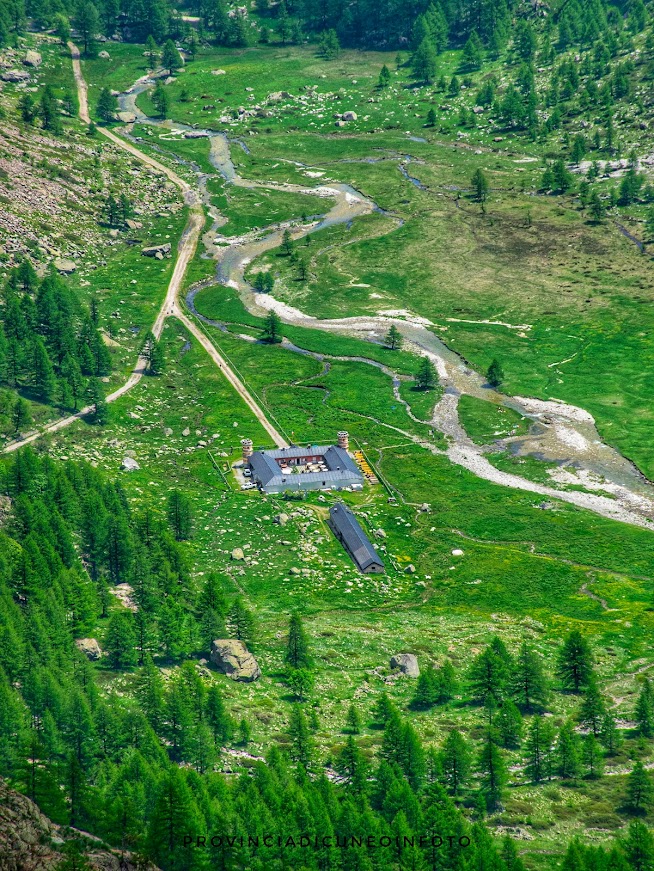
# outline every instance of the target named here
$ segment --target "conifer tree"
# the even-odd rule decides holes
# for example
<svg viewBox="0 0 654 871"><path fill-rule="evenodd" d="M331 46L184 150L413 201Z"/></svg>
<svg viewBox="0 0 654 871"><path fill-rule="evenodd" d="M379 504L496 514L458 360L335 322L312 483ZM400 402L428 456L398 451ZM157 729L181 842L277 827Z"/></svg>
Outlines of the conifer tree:
<svg viewBox="0 0 654 871"><path fill-rule="evenodd" d="M651 738L654 734L654 712L653 708L654 696L650 681L646 678L644 681L637 701L634 718L637 724L639 734L646 738Z"/></svg>
<svg viewBox="0 0 654 871"><path fill-rule="evenodd" d="M161 64L164 70L168 70L168 73L171 77L183 64L181 57L174 43L170 38L163 45L161 56Z"/></svg>
<svg viewBox="0 0 654 871"><path fill-rule="evenodd" d="M579 737L575 732L572 725L569 721L563 724L559 731L556 750L557 768L557 773L564 779L574 779L578 777L581 770L580 747Z"/></svg>
<svg viewBox="0 0 654 871"><path fill-rule="evenodd" d="M12 408L12 421L14 433L18 434L28 428L32 422L32 417L29 405L22 397L18 397Z"/></svg>
<svg viewBox="0 0 654 871"><path fill-rule="evenodd" d="M252 614L241 597L237 597L234 601L228 613L228 618L234 637L252 647L254 636L255 627L254 618Z"/></svg>
<svg viewBox="0 0 654 871"><path fill-rule="evenodd" d="M232 740L236 727L232 718L228 713L225 707L221 692L215 683L209 687L207 692L206 707L206 717L214 742L216 746L224 744Z"/></svg>
<svg viewBox="0 0 654 871"><path fill-rule="evenodd" d="M526 772L533 782L538 783L551 777L552 769L552 750L554 738L553 727L544 717L538 715L533 718L526 742Z"/></svg>
<svg viewBox="0 0 654 871"><path fill-rule="evenodd" d="M591 680L585 691L579 714L579 721L581 725L590 730L595 737L599 736L603 720L606 714L606 710L605 705L596 683L595 680Z"/></svg>
<svg viewBox="0 0 654 871"><path fill-rule="evenodd" d="M508 749L512 749L518 747L521 741L523 724L521 715L519 710L515 704L511 699L505 699L495 719L494 725L499 735L502 747Z"/></svg>
<svg viewBox="0 0 654 871"><path fill-rule="evenodd" d="M281 343L282 339L281 330L281 321L275 310L270 310L265 320L262 340L270 344L276 344Z"/></svg>
<svg viewBox="0 0 654 871"><path fill-rule="evenodd" d="M486 376L488 384L495 389L499 388L504 380L504 374L503 369L500 363L497 359L493 359L487 370Z"/></svg>
<svg viewBox="0 0 654 871"><path fill-rule="evenodd" d="M622 741L622 737L616 724L615 719L610 712L607 712L603 719L599 737L602 744L609 755L613 755L621 745Z"/></svg>
<svg viewBox="0 0 654 871"><path fill-rule="evenodd" d="M586 776L591 779L596 779L602 776L604 765L602 747L591 731L583 738L582 756Z"/></svg>
<svg viewBox="0 0 654 871"><path fill-rule="evenodd" d="M358 711L354 704L351 704L348 709L346 720L346 730L353 735L359 735L361 732L361 719Z"/></svg>
<svg viewBox="0 0 654 871"><path fill-rule="evenodd" d="M304 713L300 704L296 703L292 705L289 726L289 736L291 739L291 759L306 769L310 769L314 751L313 742Z"/></svg>
<svg viewBox="0 0 654 871"><path fill-rule="evenodd" d="M634 813L639 814L649 809L654 802L654 786L650 775L643 765L642 761L638 760L635 764L627 780L626 801L626 806Z"/></svg>
<svg viewBox="0 0 654 871"><path fill-rule="evenodd" d="M470 772L470 751L466 741L458 730L451 730L443 745L440 758L445 786L452 795L456 795L460 787L464 785Z"/></svg>
<svg viewBox="0 0 654 871"><path fill-rule="evenodd" d="M575 693L579 693L590 684L593 676L593 657L589 645L578 630L573 630L566 638L559 652L557 673L562 683L564 689Z"/></svg>
<svg viewBox="0 0 654 871"><path fill-rule="evenodd" d="M547 700L547 684L543 668L541 657L529 646L527 642L523 642L518 655L514 660L510 676L510 683L511 695L518 706L525 712L531 712L544 706Z"/></svg>
<svg viewBox="0 0 654 871"><path fill-rule="evenodd" d="M413 56L411 63L413 73L416 78L426 84L431 84L436 74L437 66L437 56L433 45L428 37L425 37L420 44Z"/></svg>
<svg viewBox="0 0 654 871"><path fill-rule="evenodd" d="M120 669L136 664L136 635L132 613L124 609L113 613L109 623L105 644L110 664L113 668Z"/></svg>
<svg viewBox="0 0 654 871"><path fill-rule="evenodd" d="M313 664L313 660L310 651L308 639L304 630L301 617L298 612L294 612L290 617L287 647L285 658L286 663L294 669L303 668L311 668Z"/></svg>
<svg viewBox="0 0 654 871"><path fill-rule="evenodd" d="M437 381L437 374L434 365L428 357L422 357L415 378L415 385L417 390L430 390L435 388Z"/></svg>
<svg viewBox="0 0 654 871"><path fill-rule="evenodd" d="M392 324L384 340L386 347L392 350L399 350L402 346L403 339L401 333L394 324Z"/></svg>
<svg viewBox="0 0 654 871"><path fill-rule="evenodd" d="M363 795L367 790L368 769L364 757L351 734L335 760L335 770L343 777L346 790L356 795Z"/></svg>
<svg viewBox="0 0 654 871"><path fill-rule="evenodd" d="M489 731L479 757L478 767L481 774L481 789L485 799L487 810L492 811L498 808L501 802L503 792L507 779L507 769L499 749L493 740Z"/></svg>
<svg viewBox="0 0 654 871"><path fill-rule="evenodd" d="M168 508L167 510L169 523L175 537L176 541L184 541L190 539L192 535L193 525L193 516L189 498L179 490L175 489L171 493L168 499Z"/></svg>

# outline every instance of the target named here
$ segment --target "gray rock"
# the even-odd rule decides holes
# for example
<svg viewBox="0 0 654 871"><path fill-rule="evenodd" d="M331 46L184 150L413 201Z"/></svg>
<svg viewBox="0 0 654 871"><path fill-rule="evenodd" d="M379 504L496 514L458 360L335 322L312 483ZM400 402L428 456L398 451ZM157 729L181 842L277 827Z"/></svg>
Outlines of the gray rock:
<svg viewBox="0 0 654 871"><path fill-rule="evenodd" d="M137 117L134 112L126 111L121 111L115 114L116 119L124 123L133 123L137 121Z"/></svg>
<svg viewBox="0 0 654 871"><path fill-rule="evenodd" d="M190 435L190 429L191 428L187 427L182 431L182 435L186 437Z"/></svg>
<svg viewBox="0 0 654 871"><path fill-rule="evenodd" d="M242 548L237 547L232 550L231 555L231 559L238 561L243 561L245 558L244 552Z"/></svg>
<svg viewBox="0 0 654 871"><path fill-rule="evenodd" d="M146 247L141 252L143 256L156 257L160 260L163 256L170 255L172 247L170 242L159 245Z"/></svg>
<svg viewBox="0 0 654 871"><path fill-rule="evenodd" d="M77 264L73 261L68 259L62 258L56 258L53 263L54 266L57 271L63 274L71 274L75 272L77 268Z"/></svg>
<svg viewBox="0 0 654 871"><path fill-rule="evenodd" d="M241 641L232 639L219 639L213 641L210 658L219 671L234 680L244 682L251 682L259 679L262 673L256 660Z"/></svg>
<svg viewBox="0 0 654 871"><path fill-rule="evenodd" d="M410 564L405 568L405 573L409 574L413 574L416 572L416 568L414 564Z"/></svg>
<svg viewBox="0 0 654 871"><path fill-rule="evenodd" d="M11 69L3 72L0 77L4 82L18 83L30 81L30 74L28 71L15 69Z"/></svg>
<svg viewBox="0 0 654 871"><path fill-rule="evenodd" d="M398 669L404 674L409 677L413 677L417 678L420 674L417 658L414 654L402 653L391 657L390 662L390 669Z"/></svg>
<svg viewBox="0 0 654 871"><path fill-rule="evenodd" d="M97 640L93 638L84 638L80 639L76 639L75 642L76 647L91 661L98 661L102 656L102 651Z"/></svg>
<svg viewBox="0 0 654 871"><path fill-rule="evenodd" d="M356 121L358 118L358 114L352 111L348 111L342 114L342 120L347 122L350 121Z"/></svg>
<svg viewBox="0 0 654 871"><path fill-rule="evenodd" d="M289 521L289 516L285 513L282 512L274 517L274 522L282 527L286 526Z"/></svg>
<svg viewBox="0 0 654 871"><path fill-rule="evenodd" d="M107 60L110 59L110 53L105 50L103 50L98 53L98 58Z"/></svg>
<svg viewBox="0 0 654 871"><path fill-rule="evenodd" d="M41 53L33 50L28 50L23 60L23 64L30 67L37 68L41 65L42 61Z"/></svg>
<svg viewBox="0 0 654 871"><path fill-rule="evenodd" d="M140 467L136 460L130 457L126 456L122 459L121 469L128 471L132 471L139 470Z"/></svg>

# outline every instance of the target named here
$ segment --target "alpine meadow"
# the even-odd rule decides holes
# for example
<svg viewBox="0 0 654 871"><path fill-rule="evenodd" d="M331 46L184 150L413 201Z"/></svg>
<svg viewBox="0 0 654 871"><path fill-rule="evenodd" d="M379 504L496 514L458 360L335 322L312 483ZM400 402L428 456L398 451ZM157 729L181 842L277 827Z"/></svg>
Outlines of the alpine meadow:
<svg viewBox="0 0 654 871"><path fill-rule="evenodd" d="M654 871L654 0L0 0L0 871Z"/></svg>

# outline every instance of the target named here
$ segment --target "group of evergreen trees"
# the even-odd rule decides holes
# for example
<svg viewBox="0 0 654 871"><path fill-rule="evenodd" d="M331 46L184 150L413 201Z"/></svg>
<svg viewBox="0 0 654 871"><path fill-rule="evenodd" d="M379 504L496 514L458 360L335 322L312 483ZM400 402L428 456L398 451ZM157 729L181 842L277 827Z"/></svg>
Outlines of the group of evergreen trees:
<svg viewBox="0 0 654 871"><path fill-rule="evenodd" d="M291 615L286 642L287 679L294 693L281 750L274 745L263 762L252 760L250 770L229 781L214 770L226 744L250 741L250 723L235 720L222 698L219 680L209 679L188 655L207 650L212 639L229 634L256 648L257 630L249 610L240 597L228 604L220 581L214 574L195 585L177 541L190 535L189 510L181 493L171 492L167 520L146 508L134 512L121 489L85 463L57 463L26 448L4 463L3 490L13 501L0 538L0 774L31 797L55 820L91 831L116 846L146 854L165 871L278 869L298 866L313 871L408 871L492 869L496 871L521 871L524 866L512 841L495 842L484 828L483 816L501 805L507 778L504 750L521 744L521 712L533 716L526 742L528 774L536 782L555 776L577 778L580 747L587 776L601 775L601 743L611 754L620 740L597 687L592 654L583 637L573 631L562 646L557 662L558 685L582 698L578 721L588 733L582 740L571 722L564 722L555 738L543 713L551 691L539 656L525 643L513 657L497 638L475 659L464 681L475 704L484 706L484 737L476 746L454 729L439 746L424 746L414 728L384 693L377 697L368 726L382 731L380 750L374 758L359 740L363 713L353 704L344 715L345 738L326 759L316 750L321 711L313 702L311 644L298 613ZM654 861L654 844L648 829L636 820L614 848L592 850L574 841L562 868L637 871ZM437 670L423 668L413 705L456 704L460 681L448 661ZM635 814L648 808L654 795L649 774L639 762L629 778L624 804ZM653 690L644 682L635 714L642 736L654 734ZM107 656L94 668L73 642L98 628ZM95 680L107 670L127 670L131 681L115 692ZM295 839L310 837L312 848L282 850L262 837L273 834ZM117 604L108 587L128 582L132 589L130 607ZM373 849L336 846L336 836L387 844ZM179 665L165 679L155 662L162 657ZM192 837L219 836L196 849L183 841L189 833Z"/></svg>
<svg viewBox="0 0 654 871"><path fill-rule="evenodd" d="M99 379L111 372L111 357L98 328L98 314L94 305L88 313L61 277L51 271L41 281L27 259L11 272L4 289L4 305L0 310L0 379L11 387L22 391L36 399L68 409L77 409L87 400L101 402L102 394Z"/></svg>

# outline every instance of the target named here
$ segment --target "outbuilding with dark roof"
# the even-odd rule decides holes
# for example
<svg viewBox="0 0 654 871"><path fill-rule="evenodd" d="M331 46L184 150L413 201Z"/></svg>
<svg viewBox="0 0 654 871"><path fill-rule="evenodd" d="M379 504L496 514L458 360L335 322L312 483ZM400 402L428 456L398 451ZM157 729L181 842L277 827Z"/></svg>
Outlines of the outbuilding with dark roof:
<svg viewBox="0 0 654 871"><path fill-rule="evenodd" d="M329 524L336 537L348 552L358 569L363 573L383 573L385 569L384 564L353 513L344 503L338 503L330 508Z"/></svg>

